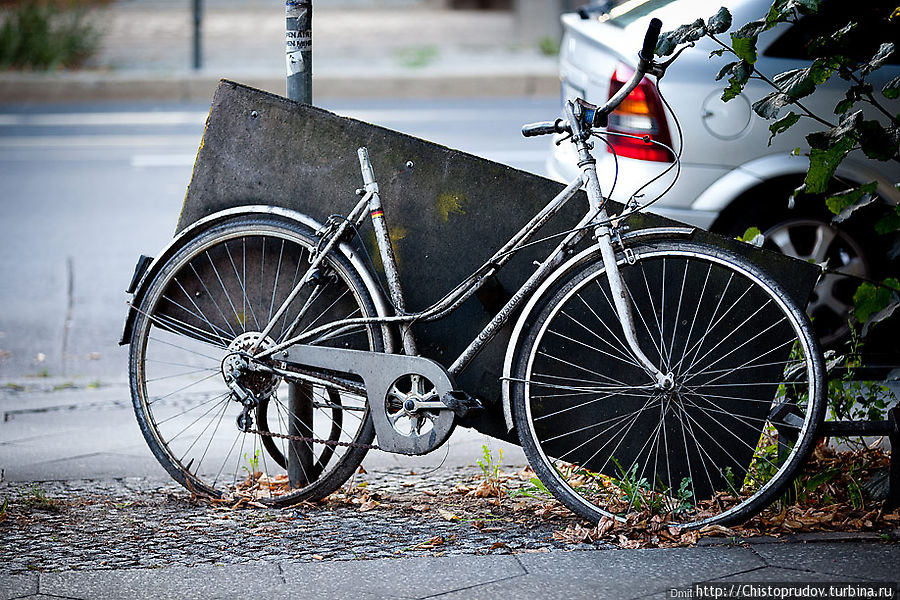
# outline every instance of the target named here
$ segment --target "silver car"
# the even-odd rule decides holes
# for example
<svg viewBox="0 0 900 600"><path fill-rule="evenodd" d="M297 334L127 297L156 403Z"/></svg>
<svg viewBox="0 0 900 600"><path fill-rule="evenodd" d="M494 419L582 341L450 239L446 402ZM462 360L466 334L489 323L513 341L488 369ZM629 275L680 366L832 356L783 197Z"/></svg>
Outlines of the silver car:
<svg viewBox="0 0 900 600"><path fill-rule="evenodd" d="M875 278L897 273L897 265L888 256L891 240L881 239L871 231L876 209L855 217L839 228L833 225L821 199L798 202L792 209L787 201L806 173L808 158L791 154L797 147L806 147L805 134L822 128L806 118L770 143L769 123L753 113L750 104L772 91L764 82L752 80L738 98L726 103L720 100L725 83L714 78L729 58L708 58L717 45L705 38L677 59L658 87L647 78L610 119L610 130L648 136L677 148L682 142L681 174L670 191L649 208L652 212L728 235L739 235L752 225L763 231L769 246L852 275ZM600 105L631 75L637 49L651 17L661 18L664 32L699 18L709 19L726 2L736 27L765 16L771 0L631 0L605 10L563 15L564 34L560 55L560 73L563 98L581 97ZM620 202L653 200L673 182L674 168L646 189L641 187L673 164L669 151L628 138L610 136L608 142L615 148L618 166L612 152L597 152L601 183L606 173L607 193L615 180L612 197ZM757 69L769 76L807 65L804 46L817 28L834 30L847 23L846 3L824 2L821 16L794 26L780 26L759 36ZM834 274L823 277L808 308L825 345L844 338L856 281ZM878 195L889 205L900 203L900 166L895 162L871 161L861 154L847 157L835 175L853 183L878 182ZM837 76L804 101L812 112L836 119L832 113L847 86ZM547 164L549 174L562 181L572 180L577 162L571 155L572 144L553 145ZM900 74L899 52L869 79L877 89ZM684 134L680 140L672 114L664 108L663 96L677 116ZM893 114L900 112L900 102L880 98ZM858 10L871 9L886 2L866 0ZM827 12L839 3L843 8Z"/></svg>

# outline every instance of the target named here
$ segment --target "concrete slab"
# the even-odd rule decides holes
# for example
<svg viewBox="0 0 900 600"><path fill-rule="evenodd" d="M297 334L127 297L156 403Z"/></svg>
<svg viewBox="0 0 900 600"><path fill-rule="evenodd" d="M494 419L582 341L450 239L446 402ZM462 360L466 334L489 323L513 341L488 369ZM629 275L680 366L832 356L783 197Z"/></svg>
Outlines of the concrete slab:
<svg viewBox="0 0 900 600"><path fill-rule="evenodd" d="M160 598L180 598L186 600L200 600L229 597L255 597L283 581L278 565L267 563L249 563L223 566L173 567L162 569L137 569L41 574L40 579L40 593L71 598L82 598L118 600L122 598L156 600Z"/></svg>
<svg viewBox="0 0 900 600"><path fill-rule="evenodd" d="M766 545L753 548L757 553L771 565L785 566L815 574L845 576L850 575L854 577L876 582L900 582L900 573L897 568L900 563L900 546L893 544L861 544L816 543L812 544Z"/></svg>
<svg viewBox="0 0 900 600"><path fill-rule="evenodd" d="M354 588L379 598L423 598L455 592L466 593L488 583L499 584L527 574L514 556L483 557L475 556L457 556L453 557L425 557L412 560L397 559L313 564L282 564L283 573L287 586L298 590L302 583L304 598L310 592L317 598L359 597L345 592Z"/></svg>
<svg viewBox="0 0 900 600"><path fill-rule="evenodd" d="M748 582L808 583L827 582L865 582L866 580L850 573L842 574L820 573L807 570L796 569L789 566L791 561L788 560L784 567L769 566L754 570L735 574L713 580L709 582L731 582L735 583Z"/></svg>
<svg viewBox="0 0 900 600"><path fill-rule="evenodd" d="M746 548L683 548L659 550L612 550L546 554L524 554L516 556L528 574L523 577L449 594L445 598L528 598L541 597L578 598L639 598L654 594L666 594L669 590L686 588L702 577L730 575L762 567L766 564Z"/></svg>
<svg viewBox="0 0 900 600"><path fill-rule="evenodd" d="M38 574L13 575L0 573L0 600L9 600L26 596L33 595L38 593Z"/></svg>

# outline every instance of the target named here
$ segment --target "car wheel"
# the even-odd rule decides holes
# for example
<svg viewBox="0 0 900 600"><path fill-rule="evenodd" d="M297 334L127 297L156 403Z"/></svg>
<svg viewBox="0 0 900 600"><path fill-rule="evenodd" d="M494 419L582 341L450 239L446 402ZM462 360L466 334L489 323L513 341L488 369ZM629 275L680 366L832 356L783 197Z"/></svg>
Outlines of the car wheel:
<svg viewBox="0 0 900 600"><path fill-rule="evenodd" d="M762 232L765 238L764 247L807 261L826 266L829 271L821 277L812 293L807 308L817 334L823 346L832 346L846 339L850 333L850 320L853 307L853 295L858 285L859 278L871 278L872 274L866 254L860 243L846 231L835 227L823 220L814 218L793 218L775 224Z"/></svg>
<svg viewBox="0 0 900 600"><path fill-rule="evenodd" d="M811 296L807 311L811 316L814 328L824 348L835 348L850 337L852 323L853 295L860 282L859 278L874 279L881 277L887 268L885 254L871 229L873 214L855 215L850 221L836 226L820 198L798 197L795 209L787 209L788 199L800 182L791 178L781 178L749 191L726 208L710 229L714 232L730 236L740 236L750 227L757 227L765 237L764 247L804 260L826 265L829 271L818 282Z"/></svg>

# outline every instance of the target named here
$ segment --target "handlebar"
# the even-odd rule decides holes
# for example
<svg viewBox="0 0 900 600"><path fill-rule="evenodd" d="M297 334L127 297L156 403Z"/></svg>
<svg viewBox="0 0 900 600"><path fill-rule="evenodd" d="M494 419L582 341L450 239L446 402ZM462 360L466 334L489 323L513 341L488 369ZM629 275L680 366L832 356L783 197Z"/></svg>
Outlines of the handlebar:
<svg viewBox="0 0 900 600"><path fill-rule="evenodd" d="M552 122L548 121L544 122L539 122L528 124L522 126L522 135L525 137L532 137L557 133L561 133L566 132L565 123L562 119L558 119Z"/></svg>
<svg viewBox="0 0 900 600"><path fill-rule="evenodd" d="M586 116L591 114L591 108L596 108L587 124L593 127L606 127L608 123L608 117L637 86L646 74L654 66L653 59L662 24L658 18L652 18L644 38L642 47L638 55L638 65L633 75L623 87L601 107L594 107L583 100L579 100L585 109ZM524 137L531 137L556 133L571 132L571 127L563 119L558 119L554 122L541 122L524 125L521 130Z"/></svg>
<svg viewBox="0 0 900 600"><path fill-rule="evenodd" d="M662 25L661 19L653 18L650 23L644 39L642 48L638 56L645 61L650 61L654 58L655 50Z"/></svg>

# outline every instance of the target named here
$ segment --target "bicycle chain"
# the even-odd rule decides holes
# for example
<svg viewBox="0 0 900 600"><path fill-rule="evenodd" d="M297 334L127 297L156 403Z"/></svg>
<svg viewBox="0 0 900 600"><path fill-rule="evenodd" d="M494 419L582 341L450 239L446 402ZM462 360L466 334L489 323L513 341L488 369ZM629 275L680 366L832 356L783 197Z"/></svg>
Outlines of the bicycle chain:
<svg viewBox="0 0 900 600"><path fill-rule="evenodd" d="M255 429L249 429L246 433L256 434L262 436L284 439L291 441L295 441L315 443L331 446L336 446L354 448L363 448L369 450L382 450L377 444L366 444L354 442L343 442L335 440L326 440L322 439L289 434L285 434Z"/></svg>

